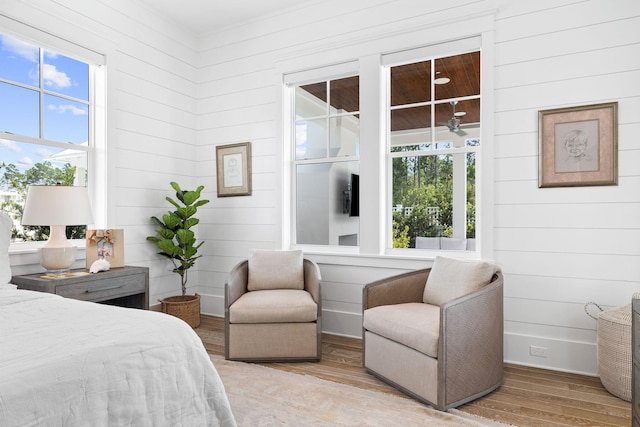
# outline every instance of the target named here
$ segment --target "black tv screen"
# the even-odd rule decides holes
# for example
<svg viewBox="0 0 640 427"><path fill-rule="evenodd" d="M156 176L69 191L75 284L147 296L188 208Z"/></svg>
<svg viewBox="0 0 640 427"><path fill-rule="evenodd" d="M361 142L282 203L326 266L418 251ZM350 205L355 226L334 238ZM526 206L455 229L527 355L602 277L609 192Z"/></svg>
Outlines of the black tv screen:
<svg viewBox="0 0 640 427"><path fill-rule="evenodd" d="M350 211L349 215L353 217L359 217L359 175L351 174L351 202Z"/></svg>

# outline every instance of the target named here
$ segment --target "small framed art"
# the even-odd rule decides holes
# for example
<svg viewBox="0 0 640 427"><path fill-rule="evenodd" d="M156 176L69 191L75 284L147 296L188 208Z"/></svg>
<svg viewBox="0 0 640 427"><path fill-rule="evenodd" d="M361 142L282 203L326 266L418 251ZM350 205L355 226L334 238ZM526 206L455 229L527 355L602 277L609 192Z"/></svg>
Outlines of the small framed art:
<svg viewBox="0 0 640 427"><path fill-rule="evenodd" d="M89 269L94 262L99 259L103 259L109 262L111 268L124 267L124 229L87 230L86 231L86 268Z"/></svg>
<svg viewBox="0 0 640 427"><path fill-rule="evenodd" d="M217 197L238 196L251 195L252 188L251 181L251 146L250 142L241 143L219 146L216 147L217 187Z"/></svg>
<svg viewBox="0 0 640 427"><path fill-rule="evenodd" d="M539 187L595 186L600 185L617 185L618 174L617 117L617 102L539 111Z"/></svg>

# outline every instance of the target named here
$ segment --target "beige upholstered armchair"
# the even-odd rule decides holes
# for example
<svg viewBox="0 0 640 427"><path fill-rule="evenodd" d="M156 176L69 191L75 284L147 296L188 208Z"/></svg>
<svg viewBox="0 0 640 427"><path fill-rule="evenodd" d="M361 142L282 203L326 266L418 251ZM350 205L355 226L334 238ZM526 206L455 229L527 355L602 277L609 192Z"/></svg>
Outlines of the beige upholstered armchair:
<svg viewBox="0 0 640 427"><path fill-rule="evenodd" d="M444 411L483 396L500 386L503 380L503 277L498 268L490 263L465 261L437 257L432 268L407 273L367 284L363 291L363 364L367 371L413 397Z"/></svg>
<svg viewBox="0 0 640 427"><path fill-rule="evenodd" d="M310 260L304 259L301 251L265 251L259 250L252 252L248 260L242 261L232 269L225 285L225 358L231 360L256 361L319 361L321 357L321 311L320 272L318 266Z"/></svg>

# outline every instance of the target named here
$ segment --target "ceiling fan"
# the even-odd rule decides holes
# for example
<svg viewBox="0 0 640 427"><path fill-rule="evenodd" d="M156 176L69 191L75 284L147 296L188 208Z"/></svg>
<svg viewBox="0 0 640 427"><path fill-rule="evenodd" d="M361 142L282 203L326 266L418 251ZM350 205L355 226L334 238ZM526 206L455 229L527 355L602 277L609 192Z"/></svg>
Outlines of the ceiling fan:
<svg viewBox="0 0 640 427"><path fill-rule="evenodd" d="M450 119L445 123L438 123L438 125L447 126L449 132L454 133L460 136L468 135L463 129L471 127L475 127L478 125L474 124L461 125L461 121L458 117L464 116L467 112L456 112L456 106L459 101L450 101L453 110L451 119Z"/></svg>

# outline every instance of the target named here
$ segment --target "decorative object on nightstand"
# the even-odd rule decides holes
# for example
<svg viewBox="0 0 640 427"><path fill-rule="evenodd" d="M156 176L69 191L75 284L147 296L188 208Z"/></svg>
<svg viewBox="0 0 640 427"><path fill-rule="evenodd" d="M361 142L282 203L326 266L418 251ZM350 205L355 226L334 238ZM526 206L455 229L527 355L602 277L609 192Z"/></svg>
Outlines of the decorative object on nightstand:
<svg viewBox="0 0 640 427"><path fill-rule="evenodd" d="M112 268L124 267L124 229L103 229L97 230L89 228L86 232L86 268L90 270L95 261L102 259L108 261Z"/></svg>
<svg viewBox="0 0 640 427"><path fill-rule="evenodd" d="M25 225L50 226L50 236L45 245L39 248L40 263L47 271L67 271L76 260L77 246L73 245L66 237L66 225L84 225L91 224L93 220L88 194L86 187L65 186L57 185L55 186L30 186L27 193L25 205L21 223Z"/></svg>
<svg viewBox="0 0 640 427"><path fill-rule="evenodd" d="M194 328L200 325L200 297L197 293L193 295L186 295L187 273L201 255L197 255L198 250L204 242L196 243L195 233L190 229L199 223L199 219L195 218L197 208L210 202L207 200L199 200L204 186L199 186L193 191L182 190L176 182L169 183L176 192L177 202L167 195L166 200L177 209L164 214L161 219L154 216L150 218L158 227L156 236L148 236L147 240L154 242L160 250L158 254L169 259L174 267L173 272L178 274L181 278L182 295L160 299L163 312L182 319Z"/></svg>

